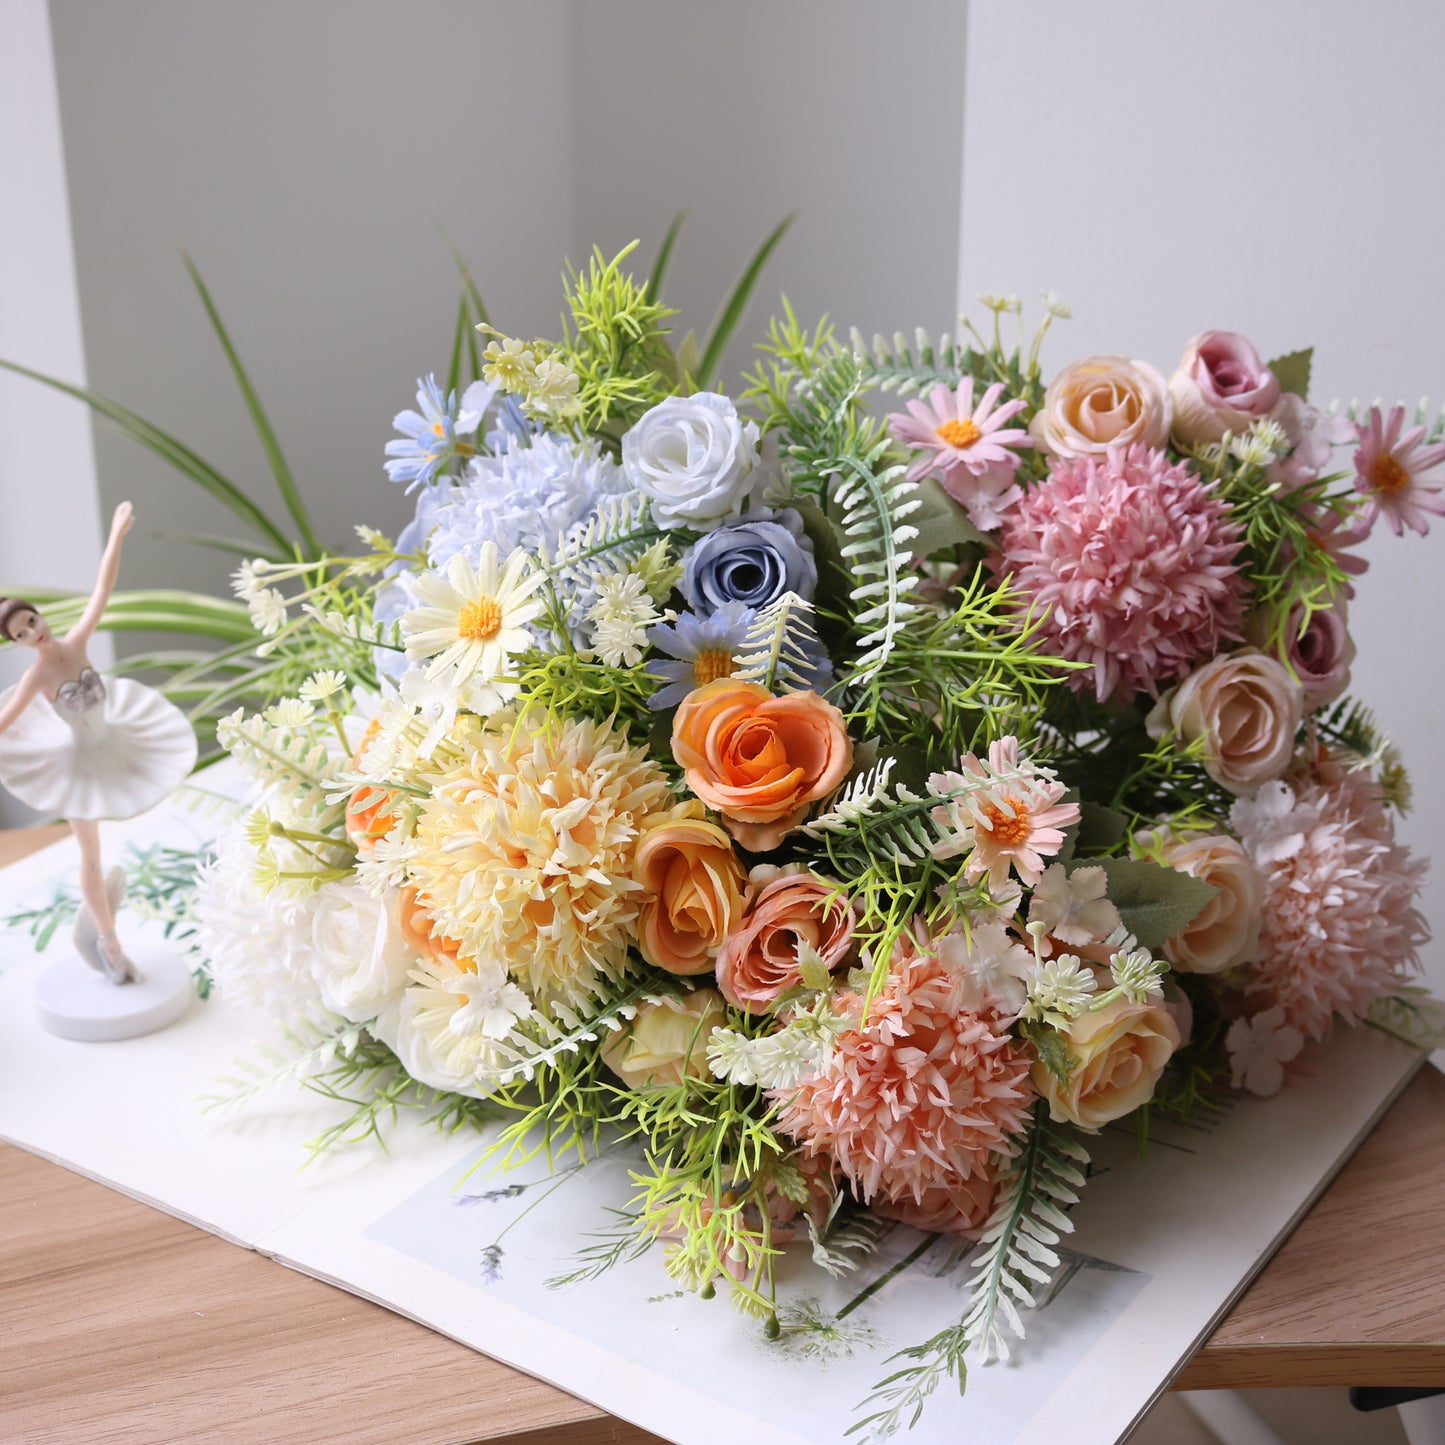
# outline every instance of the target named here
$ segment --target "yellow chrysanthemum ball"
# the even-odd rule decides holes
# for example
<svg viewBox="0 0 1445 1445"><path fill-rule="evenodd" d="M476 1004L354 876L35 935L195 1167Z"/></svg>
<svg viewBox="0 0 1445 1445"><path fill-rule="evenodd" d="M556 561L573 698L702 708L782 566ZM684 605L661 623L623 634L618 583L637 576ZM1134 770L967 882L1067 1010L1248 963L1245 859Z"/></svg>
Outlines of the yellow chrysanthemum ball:
<svg viewBox="0 0 1445 1445"><path fill-rule="evenodd" d="M425 895L439 933L458 941L462 955L500 963L543 1009L555 1002L576 1005L624 971L644 892L634 878L636 845L649 820L675 802L664 774L645 754L605 723L537 717L478 727L457 761L434 783L432 796L423 804L408 864L409 882Z"/></svg>

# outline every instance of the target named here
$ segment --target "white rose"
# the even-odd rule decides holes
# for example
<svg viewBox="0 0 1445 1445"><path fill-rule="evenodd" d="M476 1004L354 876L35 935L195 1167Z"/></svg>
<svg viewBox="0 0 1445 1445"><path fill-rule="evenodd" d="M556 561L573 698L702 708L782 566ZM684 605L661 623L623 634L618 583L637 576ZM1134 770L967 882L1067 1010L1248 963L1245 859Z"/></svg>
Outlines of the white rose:
<svg viewBox="0 0 1445 1445"><path fill-rule="evenodd" d="M393 1050L405 1071L421 1084L439 1090L484 1099L495 1085L492 1067L496 1062L491 1045L478 1033L458 1034L449 1027L459 1001L433 986L419 983L404 989L384 1007L373 1026L374 1035Z"/></svg>
<svg viewBox="0 0 1445 1445"><path fill-rule="evenodd" d="M1157 739L1173 730L1186 743L1205 738L1204 770L1216 781L1235 795L1250 795L1263 783L1277 779L1288 769L1304 708L1303 689L1280 662L1251 647L1217 657L1188 675L1178 686L1165 693L1146 719L1149 735Z"/></svg>
<svg viewBox="0 0 1445 1445"><path fill-rule="evenodd" d="M409 968L415 962L395 915L395 891L389 891L385 899L377 898L358 883L325 884L318 892L312 928L313 957L312 966L325 1007L354 1022L365 1022L377 1016L384 1006L407 986Z"/></svg>
<svg viewBox="0 0 1445 1445"><path fill-rule="evenodd" d="M703 392L687 397L670 397L648 411L622 438L622 466L628 481L650 499L652 514L661 525L706 531L740 514L758 479L758 425L741 421L731 401L721 394Z"/></svg>

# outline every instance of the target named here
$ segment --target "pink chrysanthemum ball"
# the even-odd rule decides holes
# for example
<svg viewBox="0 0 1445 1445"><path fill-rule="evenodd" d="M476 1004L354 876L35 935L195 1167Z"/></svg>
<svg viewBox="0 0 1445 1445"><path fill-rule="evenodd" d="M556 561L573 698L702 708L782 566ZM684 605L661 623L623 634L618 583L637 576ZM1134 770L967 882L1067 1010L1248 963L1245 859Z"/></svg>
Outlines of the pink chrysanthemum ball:
<svg viewBox="0 0 1445 1445"><path fill-rule="evenodd" d="M1394 841L1392 827L1381 805L1357 775L1344 775L1334 782L1309 782L1297 788L1292 809L1286 783L1272 785L1280 800L1273 810L1280 814L1266 853L1246 831L1246 845L1263 854L1264 899L1259 961L1250 967L1252 1004L1282 1008L1284 1022L1317 1042L1329 1037L1335 1015L1357 1023L1377 998L1397 991L1418 967L1418 949L1429 933L1414 903L1427 866ZM1273 799L1261 798L1254 811L1269 811Z"/></svg>
<svg viewBox="0 0 1445 1445"><path fill-rule="evenodd" d="M1171 464L1164 452L1136 443L1126 449L1110 447L1105 455L1054 459L1047 478L1033 486L1005 519L995 571L1017 588L1020 607L1043 612L1042 635L1059 655L1093 665L1070 675L1068 684L1079 692L1092 686L1101 702L1115 692L1157 695L1159 686L1185 674L1194 663L1217 652L1223 643L1239 639L1246 583L1236 562L1242 532L1226 505L1187 463Z"/></svg>
<svg viewBox="0 0 1445 1445"><path fill-rule="evenodd" d="M1029 1061L1008 1036L1008 1018L991 1008L975 1011L962 1007L962 979L935 956L902 942L895 950L892 977L867 1010L866 1024L844 1031L829 1066L791 1092L779 1091L781 1129L799 1142L802 1154L835 1160L865 1202L875 1198L918 1205L964 1180L989 1178L989 1156L1014 1153L1013 1139L1023 1131L1034 1094L1029 1082ZM861 1023L863 999L847 994L839 1001Z"/></svg>

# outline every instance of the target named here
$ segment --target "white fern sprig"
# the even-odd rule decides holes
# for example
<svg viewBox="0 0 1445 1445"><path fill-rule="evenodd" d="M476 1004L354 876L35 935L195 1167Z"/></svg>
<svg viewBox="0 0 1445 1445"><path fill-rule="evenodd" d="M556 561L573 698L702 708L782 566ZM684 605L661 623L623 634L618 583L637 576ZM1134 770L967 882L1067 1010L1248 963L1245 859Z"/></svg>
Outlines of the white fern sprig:
<svg viewBox="0 0 1445 1445"><path fill-rule="evenodd" d="M1007 1174L980 1241L983 1248L969 1283L970 1306L960 1323L985 1362L1009 1357L1007 1334L1022 1339L1026 1330L1018 1306L1030 1308L1036 1303L1029 1285L1047 1285L1062 1261L1054 1248L1063 1234L1073 1232L1073 1223L1063 1211L1078 1200L1077 1190L1084 1185L1088 1156L1080 1145L1038 1110L1029 1136Z"/></svg>
<svg viewBox="0 0 1445 1445"><path fill-rule="evenodd" d="M813 610L810 603L789 590L756 613L749 625L736 655L734 676L742 680L759 683L771 690L808 688L817 666L808 649L809 642L817 646L816 634L810 619Z"/></svg>
<svg viewBox="0 0 1445 1445"><path fill-rule="evenodd" d="M859 774L825 802L823 810L800 829L813 838L829 832L841 832L853 827L860 819L870 816L898 800L920 801L919 797L900 784L895 788L890 786L891 776L897 760L890 755L883 757L870 769Z"/></svg>
<svg viewBox="0 0 1445 1445"><path fill-rule="evenodd" d="M904 520L923 506L917 483L906 479L906 467L900 463L875 469L887 453L887 439L878 441L865 455L839 457L834 472L833 500L842 509L843 557L860 579L850 595L858 610L853 621L860 631L859 652L847 679L853 687L868 687L886 666L896 639L919 609L910 599L918 580L910 565L914 555L909 544L919 535L916 527Z"/></svg>
<svg viewBox="0 0 1445 1445"><path fill-rule="evenodd" d="M306 724L294 725L270 722L263 716L239 709L218 724L217 739L262 786L276 789L293 808L312 815L321 830L338 825L343 813L342 806L327 799L337 772L345 761Z"/></svg>

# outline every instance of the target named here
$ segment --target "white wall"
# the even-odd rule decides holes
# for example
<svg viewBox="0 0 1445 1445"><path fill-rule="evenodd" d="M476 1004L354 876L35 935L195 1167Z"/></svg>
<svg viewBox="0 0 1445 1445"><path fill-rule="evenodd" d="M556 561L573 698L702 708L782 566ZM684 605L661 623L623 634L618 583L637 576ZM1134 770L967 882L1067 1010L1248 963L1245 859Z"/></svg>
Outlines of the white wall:
<svg viewBox="0 0 1445 1445"><path fill-rule="evenodd" d="M0 354L83 385L85 372L48 11L43 0L0 0L0 196L6 197L0 247ZM28 584L87 589L92 585L100 548L94 459L85 407L9 374L0 374L0 593L22 594ZM9 647L0 653L0 688L15 681L29 657ZM0 827L29 821L33 815L0 790ZM100 636L92 649L100 662L110 657L109 639Z"/></svg>
<svg viewBox="0 0 1445 1445"><path fill-rule="evenodd" d="M1089 351L1122 352L1150 360L1167 374L1190 337L1210 327L1242 331L1268 356L1315 345L1314 398L1445 399L1445 279L1439 253L1445 226L1437 174L1445 145L1445 94L1437 74L1445 43L1445 9L1429 0L1260 5L1256 0L1217 0L1205 7L1118 0L1108 5L1038 0L1023 9L997 0L974 0L969 23L960 276L961 305L983 290L1056 290L1074 306L1076 320L1057 327L1044 358L1054 368ZM1417 803L1401 834L1419 853L1439 855L1438 827L1445 818L1445 773L1436 750L1445 695L1445 656L1435 583L1445 566L1444 518L1427 538L1396 539L1381 525L1350 621L1361 651L1353 682L1411 763ZM1445 932L1445 856L1438 856L1424 911ZM1436 943L1426 954L1436 990L1445 993L1445 950Z"/></svg>
<svg viewBox="0 0 1445 1445"><path fill-rule="evenodd" d="M176 434L281 511L247 419L179 261L185 247L201 266L329 542L346 547L354 521L397 527L408 505L380 470L392 414L409 403L418 373L446 368L457 295L456 271L433 226L441 220L471 263L498 325L520 333L556 333L563 261L642 236L646 265L675 209L690 209L668 295L700 331L754 247L790 208L800 219L769 269L749 322L754 337L785 289L806 315L828 308L865 325L949 324L956 263L964 9L950 0L910 0L886 14L867 0L743 0L727 6L654 0L409 0L249 0L244 6L179 0L51 0L91 382ZM155 538L155 530L232 531L220 507L106 426L97 432L101 487L108 501L133 496L142 516L131 548L137 576L221 591L232 561ZM930 38L910 59L906 93L894 94L880 61L902 28Z"/></svg>

